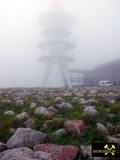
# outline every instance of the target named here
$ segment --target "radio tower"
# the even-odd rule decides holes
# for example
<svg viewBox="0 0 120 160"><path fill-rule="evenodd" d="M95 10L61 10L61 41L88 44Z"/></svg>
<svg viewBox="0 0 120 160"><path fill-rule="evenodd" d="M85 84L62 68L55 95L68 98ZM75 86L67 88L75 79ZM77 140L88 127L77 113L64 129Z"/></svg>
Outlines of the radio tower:
<svg viewBox="0 0 120 160"><path fill-rule="evenodd" d="M54 69L53 66L56 62L57 63L61 72L62 78L64 83L64 87L71 87L71 83L70 76L68 68L68 62L74 61L72 56L70 56L70 53L74 47L74 43L71 39L71 31L72 22L71 18L62 11L62 1L60 0L52 0L52 6L53 8L51 12L42 17L41 22L41 23L43 27L42 32L42 42L40 42L40 48L42 51L43 55L40 59L41 61L46 62L46 70L44 80L44 87L46 87L47 82L52 69Z"/></svg>

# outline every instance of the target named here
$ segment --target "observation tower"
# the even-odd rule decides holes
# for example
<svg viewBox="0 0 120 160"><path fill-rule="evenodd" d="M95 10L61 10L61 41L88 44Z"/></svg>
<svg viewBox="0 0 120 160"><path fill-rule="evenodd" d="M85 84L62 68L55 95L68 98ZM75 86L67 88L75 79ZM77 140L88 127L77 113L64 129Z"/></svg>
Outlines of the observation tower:
<svg viewBox="0 0 120 160"><path fill-rule="evenodd" d="M59 67L63 81L64 85L64 87L71 87L71 83L69 70L68 67L68 63L73 61L74 59L72 55L75 44L72 38L72 35L71 28L73 24L73 19L63 11L62 4L62 0L51 0L52 8L50 12L42 17L41 16L41 20L42 32L41 31L42 40L39 44L39 46L41 50L42 56L38 59L42 62L46 63L46 69L45 73L43 86L46 87L47 87L47 82L48 80L52 69L54 69L54 64L57 63Z"/></svg>

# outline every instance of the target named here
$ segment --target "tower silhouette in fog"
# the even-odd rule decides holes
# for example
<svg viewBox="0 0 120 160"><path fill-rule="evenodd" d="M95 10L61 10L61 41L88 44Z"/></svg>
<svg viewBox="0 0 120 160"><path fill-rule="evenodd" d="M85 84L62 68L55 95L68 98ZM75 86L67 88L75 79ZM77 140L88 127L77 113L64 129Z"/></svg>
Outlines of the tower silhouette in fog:
<svg viewBox="0 0 120 160"><path fill-rule="evenodd" d="M42 62L46 63L46 69L44 78L44 82L43 86L45 87L47 86L47 82L50 75L52 69L54 69L54 64L57 63L59 67L63 81L64 85L64 87L71 87L70 75L68 67L68 63L74 60L72 55L71 57L70 54L71 52L72 54L72 49L74 49L75 45L73 40L72 39L72 34L71 29L73 22L72 18L68 15L63 12L62 7L62 2L59 0L52 0L52 5L53 9L49 13L45 15L41 18L42 32L42 40L39 45L41 50L42 50L43 56L39 58Z"/></svg>

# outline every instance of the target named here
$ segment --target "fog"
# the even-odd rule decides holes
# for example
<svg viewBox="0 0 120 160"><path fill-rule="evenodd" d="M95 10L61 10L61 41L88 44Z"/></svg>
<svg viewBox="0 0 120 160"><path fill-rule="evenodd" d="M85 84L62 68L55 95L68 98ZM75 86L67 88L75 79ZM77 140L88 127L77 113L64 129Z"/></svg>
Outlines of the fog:
<svg viewBox="0 0 120 160"><path fill-rule="evenodd" d="M0 0L0 87L36 87L41 86L43 78L45 69L45 65L41 63L38 59L41 55L41 51L39 47L39 43L41 38L41 31L42 27L40 23L40 17L49 11L51 7L51 0ZM64 11L68 13L73 16L75 20L73 28L73 38L76 44L76 47L73 52L74 56L76 60L70 64L70 68L91 69L100 64L113 60L120 58L120 16L120 0L63 0L63 5ZM50 80L54 84L58 84L61 80L55 76Z"/></svg>

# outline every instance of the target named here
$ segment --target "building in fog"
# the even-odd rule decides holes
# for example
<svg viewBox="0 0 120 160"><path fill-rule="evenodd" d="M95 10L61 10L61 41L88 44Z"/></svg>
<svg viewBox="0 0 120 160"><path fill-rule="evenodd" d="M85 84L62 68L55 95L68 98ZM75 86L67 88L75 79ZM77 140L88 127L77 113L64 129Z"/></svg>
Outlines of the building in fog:
<svg viewBox="0 0 120 160"><path fill-rule="evenodd" d="M111 62L110 62L96 67L92 70L87 71L83 73L84 75L84 84L88 86L98 86L99 81L103 80L107 80L111 82L114 85L120 85L120 60L116 60Z"/></svg>
<svg viewBox="0 0 120 160"><path fill-rule="evenodd" d="M70 70L71 80L72 87L76 87L78 88L84 86L97 86L99 85L99 81L106 81L106 80L113 84L114 85L120 85L120 60L114 60L116 61L109 62L102 65L96 67L92 70L84 70L76 69Z"/></svg>

